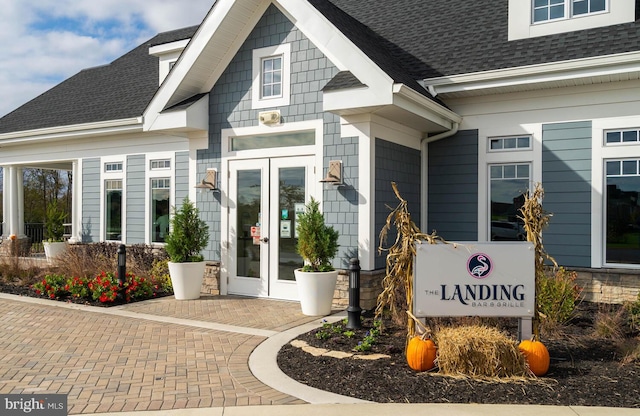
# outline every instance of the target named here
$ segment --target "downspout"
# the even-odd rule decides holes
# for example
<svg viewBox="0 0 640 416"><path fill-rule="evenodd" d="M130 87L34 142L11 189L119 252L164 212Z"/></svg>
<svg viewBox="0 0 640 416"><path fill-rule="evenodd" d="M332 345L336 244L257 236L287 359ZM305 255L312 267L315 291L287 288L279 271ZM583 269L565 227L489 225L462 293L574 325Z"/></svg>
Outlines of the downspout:
<svg viewBox="0 0 640 416"><path fill-rule="evenodd" d="M421 223L420 228L423 233L430 233L431 231L424 228L427 224L428 206L428 144L454 135L458 132L460 123L458 122L454 122L452 127L450 130L431 136L426 135L421 140L420 146L421 154L421 183L423 184L421 187Z"/></svg>

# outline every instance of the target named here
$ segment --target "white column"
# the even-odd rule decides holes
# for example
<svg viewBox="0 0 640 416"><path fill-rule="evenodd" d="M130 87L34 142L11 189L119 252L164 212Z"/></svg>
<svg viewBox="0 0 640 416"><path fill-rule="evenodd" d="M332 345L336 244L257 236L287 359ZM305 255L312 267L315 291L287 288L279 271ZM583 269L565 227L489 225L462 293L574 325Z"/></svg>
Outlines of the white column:
<svg viewBox="0 0 640 416"><path fill-rule="evenodd" d="M3 167L3 216L2 221L3 225L2 230L3 228L2 238L5 239L9 236L9 209L9 173L7 167Z"/></svg>
<svg viewBox="0 0 640 416"><path fill-rule="evenodd" d="M8 228L8 235L19 235L18 229L19 231L18 220L19 222L18 213L18 205L17 182L17 171L16 167L10 166L7 173L9 177L8 184L8 188L7 192L9 195L8 199L9 199L7 218Z"/></svg>
<svg viewBox="0 0 640 416"><path fill-rule="evenodd" d="M80 206L81 202L80 191L81 177L78 160L74 160L72 163L72 192L71 233L69 240L70 243L79 243L82 241L81 234L81 229Z"/></svg>
<svg viewBox="0 0 640 416"><path fill-rule="evenodd" d="M17 229L15 234L20 238L26 238L24 220L24 181L23 168L15 167L16 173L16 180L15 187L16 185L17 207Z"/></svg>

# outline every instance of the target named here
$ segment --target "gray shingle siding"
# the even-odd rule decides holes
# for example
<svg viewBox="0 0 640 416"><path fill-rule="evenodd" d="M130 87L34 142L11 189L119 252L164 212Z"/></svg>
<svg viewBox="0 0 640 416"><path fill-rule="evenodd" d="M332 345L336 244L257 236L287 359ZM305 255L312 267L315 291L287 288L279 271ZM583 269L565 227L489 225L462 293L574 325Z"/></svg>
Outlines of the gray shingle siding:
<svg viewBox="0 0 640 416"><path fill-rule="evenodd" d="M542 160L543 164L542 181L545 193L543 204L545 210L553 214L549 226L543 233L545 248L562 266L590 267L591 245L591 174L592 130L590 121L584 121L543 125L543 143Z"/></svg>
<svg viewBox="0 0 640 416"><path fill-rule="evenodd" d="M327 223L335 228L340 234L338 242L340 246L338 255L333 262L334 267L338 268L347 269L351 258L358 258L358 233L359 185L358 138L354 137L349 138L341 137L339 133L325 134L325 153L323 167L327 168L330 160L343 160L343 186L332 186L324 191L323 198L324 202L323 209ZM335 121L333 115L327 114L325 118L332 125ZM327 156L328 153L334 153L339 156ZM325 126L325 132L329 129Z"/></svg>
<svg viewBox="0 0 640 416"><path fill-rule="evenodd" d="M385 268L385 255L377 255L378 236L384 225L391 209L395 208L399 202L396 198L390 183L395 182L402 197L408 201L408 208L414 223L420 224L421 176L421 151L387 141L376 137L375 144L375 240L371 242L371 250L376 251L375 264L376 269ZM395 234L392 229L387 241L392 242L395 238Z"/></svg>
<svg viewBox="0 0 640 416"><path fill-rule="evenodd" d="M179 206L183 203L184 196L188 195L189 189L189 152L177 152L175 155L175 193L176 197L175 206Z"/></svg>
<svg viewBox="0 0 640 416"><path fill-rule="evenodd" d="M82 166L82 179L83 183L82 192L83 203L82 212L82 241L86 243L100 241L100 191L101 187L100 180L100 159L84 159Z"/></svg>
<svg viewBox="0 0 640 416"><path fill-rule="evenodd" d="M126 237L127 244L141 244L145 242L145 213L147 212L145 201L145 155L129 155L126 161L126 172L127 176L126 185Z"/></svg>
<svg viewBox="0 0 640 416"><path fill-rule="evenodd" d="M330 146L324 151L327 157L333 152L342 151L351 152L356 143L349 143L350 149L339 147L345 143L334 145L335 135L340 130L339 117L323 113L322 90L326 83L338 73L338 69L272 4L265 13L219 79L210 94L210 112L209 147L205 150L199 150L197 156L197 173L199 178L203 176L207 168L216 168L220 171L221 147L221 129L258 126L258 113L266 109L252 109L251 89L252 85L252 53L253 49L279 45L285 43L291 43L291 92L290 105L277 107L285 123L324 119L325 140ZM220 242L220 193L208 193L198 196L197 203L210 228L211 242ZM354 208L348 200L354 197L341 195L342 201L335 206L331 202L330 211L337 213L352 214ZM213 244L203 252L206 259L213 260L220 260L219 244ZM341 238L342 252L357 249L357 245L351 246L353 238L351 234L346 234ZM225 181L227 173L222 171L221 176ZM344 225L337 224L342 230Z"/></svg>
<svg viewBox="0 0 640 416"><path fill-rule="evenodd" d="M476 241L478 237L478 176L478 130L473 130L460 131L454 136L429 144L428 155L428 216L427 227L423 227L421 231L430 233L434 230L442 237L451 241Z"/></svg>

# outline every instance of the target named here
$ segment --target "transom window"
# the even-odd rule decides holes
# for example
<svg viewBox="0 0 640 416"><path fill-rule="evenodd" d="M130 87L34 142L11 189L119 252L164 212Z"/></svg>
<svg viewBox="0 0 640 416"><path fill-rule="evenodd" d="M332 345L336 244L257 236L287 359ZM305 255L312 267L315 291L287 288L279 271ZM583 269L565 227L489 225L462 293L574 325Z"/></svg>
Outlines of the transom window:
<svg viewBox="0 0 640 416"><path fill-rule="evenodd" d="M106 162L104 166L104 171L109 173L122 172L123 168L123 163L121 162Z"/></svg>
<svg viewBox="0 0 640 416"><path fill-rule="evenodd" d="M640 159L628 159L624 160L606 160L606 247L605 251L606 263L631 264L640 264Z"/></svg>
<svg viewBox="0 0 640 416"><path fill-rule="evenodd" d="M560 19L569 18L606 11L607 7L607 0L533 0L533 23L542 22Z"/></svg>
<svg viewBox="0 0 640 416"><path fill-rule="evenodd" d="M611 144L632 143L638 143L640 140L640 129L629 129L631 130L626 130L610 131L606 132L606 136L605 140L607 145Z"/></svg>
<svg viewBox="0 0 640 416"><path fill-rule="evenodd" d="M490 151L516 150L531 149L531 138L527 136L523 136L521 137L514 137L492 138L490 140Z"/></svg>
<svg viewBox="0 0 640 416"><path fill-rule="evenodd" d="M283 59L281 55L277 57L266 58L262 60L262 85L261 89L262 93L262 98L279 97L282 95L282 63Z"/></svg>
<svg viewBox="0 0 640 416"><path fill-rule="evenodd" d="M171 167L171 160L169 159L160 159L156 160L151 160L150 164L151 164L150 168L152 169L150 170L161 170L170 169Z"/></svg>
<svg viewBox="0 0 640 416"><path fill-rule="evenodd" d="M530 185L530 164L501 164L490 166L490 237L492 241L505 240L526 240L526 235L519 212L524 202L524 197Z"/></svg>
<svg viewBox="0 0 640 416"><path fill-rule="evenodd" d="M235 137L230 137L230 149L233 151L238 151L258 149L264 149L282 147L290 147L315 145L315 130L279 134L263 135L258 135Z"/></svg>

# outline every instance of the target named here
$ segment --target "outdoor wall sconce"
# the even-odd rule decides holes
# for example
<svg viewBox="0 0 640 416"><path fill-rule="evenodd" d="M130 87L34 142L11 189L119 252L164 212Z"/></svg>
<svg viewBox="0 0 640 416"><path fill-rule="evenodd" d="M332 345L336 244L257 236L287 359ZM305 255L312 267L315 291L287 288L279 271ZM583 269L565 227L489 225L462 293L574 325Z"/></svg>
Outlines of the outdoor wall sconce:
<svg viewBox="0 0 640 416"><path fill-rule="evenodd" d="M200 183L195 186L200 192L204 192L205 190L209 190L214 191L218 190L217 183L217 171L214 167L214 169L207 169L205 178L202 179Z"/></svg>
<svg viewBox="0 0 640 416"><path fill-rule="evenodd" d="M342 178L342 161L339 160L329 161L329 168L328 166L327 176L319 182L335 185L343 185Z"/></svg>

